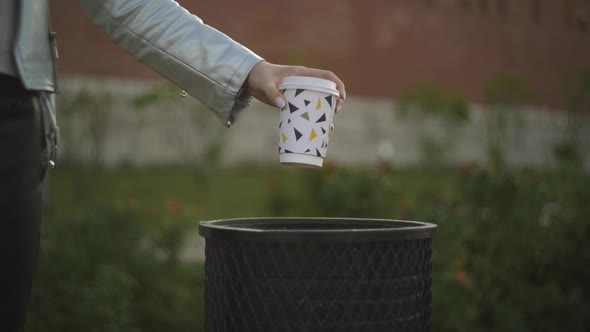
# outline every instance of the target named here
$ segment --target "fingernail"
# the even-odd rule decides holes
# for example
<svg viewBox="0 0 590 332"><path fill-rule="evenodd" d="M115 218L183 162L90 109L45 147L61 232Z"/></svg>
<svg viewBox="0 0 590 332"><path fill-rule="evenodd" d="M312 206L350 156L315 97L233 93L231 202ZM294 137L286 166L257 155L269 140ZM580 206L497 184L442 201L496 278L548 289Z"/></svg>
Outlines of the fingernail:
<svg viewBox="0 0 590 332"><path fill-rule="evenodd" d="M346 91L343 91L343 96L342 94L343 99L346 99Z"/></svg>
<svg viewBox="0 0 590 332"><path fill-rule="evenodd" d="M281 108L285 107L285 100L281 97L276 97L275 102L275 103L277 107L283 109Z"/></svg>
<svg viewBox="0 0 590 332"><path fill-rule="evenodd" d="M336 109L336 113L339 113L342 107L342 105L338 105Z"/></svg>

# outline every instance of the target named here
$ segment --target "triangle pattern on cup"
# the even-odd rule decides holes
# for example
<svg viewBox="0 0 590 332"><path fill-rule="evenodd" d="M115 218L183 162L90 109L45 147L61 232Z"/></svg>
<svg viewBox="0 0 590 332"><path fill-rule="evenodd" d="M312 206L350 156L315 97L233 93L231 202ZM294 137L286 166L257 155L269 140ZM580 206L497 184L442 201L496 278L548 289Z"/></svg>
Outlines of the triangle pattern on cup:
<svg viewBox="0 0 590 332"><path fill-rule="evenodd" d="M319 150L317 149L316 148L316 153L318 157L322 157L322 156Z"/></svg>
<svg viewBox="0 0 590 332"><path fill-rule="evenodd" d="M296 140L297 141L304 135L296 129L297 128L294 128L294 132Z"/></svg>
<svg viewBox="0 0 590 332"><path fill-rule="evenodd" d="M303 112L305 113L301 114L301 117L309 121L310 121L308 112Z"/></svg>
<svg viewBox="0 0 590 332"><path fill-rule="evenodd" d="M294 96L296 97L300 94L306 90L303 89L296 89L295 95Z"/></svg>
<svg viewBox="0 0 590 332"><path fill-rule="evenodd" d="M330 106L331 108L332 106L333 96L331 95L327 96L325 98L327 102Z"/></svg>
<svg viewBox="0 0 590 332"><path fill-rule="evenodd" d="M313 128L312 129L310 133L309 140L310 141L311 141L317 137L317 134Z"/></svg>
<svg viewBox="0 0 590 332"><path fill-rule="evenodd" d="M316 106L316 110L320 110L322 107L321 98L318 98L317 104Z"/></svg>
<svg viewBox="0 0 590 332"><path fill-rule="evenodd" d="M325 113L315 122L318 123L326 121L326 117Z"/></svg>
<svg viewBox="0 0 590 332"><path fill-rule="evenodd" d="M285 143L288 139L288 137L283 133L281 134L282 136L283 143Z"/></svg>
<svg viewBox="0 0 590 332"><path fill-rule="evenodd" d="M292 113L296 112L299 108L294 105L293 104L289 102L289 104L288 102L290 112Z"/></svg>
<svg viewBox="0 0 590 332"><path fill-rule="evenodd" d="M311 101L307 100L304 99L305 106L307 106L311 103L309 102Z"/></svg>

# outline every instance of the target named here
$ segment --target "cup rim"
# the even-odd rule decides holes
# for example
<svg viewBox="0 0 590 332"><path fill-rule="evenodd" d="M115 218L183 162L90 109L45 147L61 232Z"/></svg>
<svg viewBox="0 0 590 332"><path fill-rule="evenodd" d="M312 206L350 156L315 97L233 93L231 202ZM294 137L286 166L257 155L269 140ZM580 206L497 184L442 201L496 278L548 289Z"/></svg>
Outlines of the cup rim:
<svg viewBox="0 0 590 332"><path fill-rule="evenodd" d="M336 83L332 81L324 79L314 77L304 76L289 76L284 78L282 83L278 86L280 90L295 89L303 89L317 91L334 95L338 97L340 95L336 87Z"/></svg>

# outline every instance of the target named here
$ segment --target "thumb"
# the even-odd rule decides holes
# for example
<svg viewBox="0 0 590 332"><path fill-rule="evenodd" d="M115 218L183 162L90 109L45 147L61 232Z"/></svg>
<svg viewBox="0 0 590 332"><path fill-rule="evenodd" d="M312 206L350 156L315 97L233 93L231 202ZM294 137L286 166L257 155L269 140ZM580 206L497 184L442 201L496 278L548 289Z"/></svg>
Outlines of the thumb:
<svg viewBox="0 0 590 332"><path fill-rule="evenodd" d="M285 107L286 105L286 99L284 95L280 91L276 85L272 84L273 85L269 85L265 92L267 98L269 102L273 104L277 107L281 109Z"/></svg>

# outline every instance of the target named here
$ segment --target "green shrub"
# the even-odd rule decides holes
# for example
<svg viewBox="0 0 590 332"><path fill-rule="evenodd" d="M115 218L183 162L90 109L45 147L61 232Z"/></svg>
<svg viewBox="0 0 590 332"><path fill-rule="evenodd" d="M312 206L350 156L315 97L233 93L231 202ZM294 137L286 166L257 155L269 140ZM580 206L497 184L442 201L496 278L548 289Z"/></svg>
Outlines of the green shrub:
<svg viewBox="0 0 590 332"><path fill-rule="evenodd" d="M436 240L433 278L435 323L440 331L584 331L589 327L588 315L590 308L587 301L590 290L586 285L590 274L589 266L590 256L582 247L590 234L590 211L584 202L590 201L590 191L584 183L588 183L588 176L580 174L543 174L535 172L499 172L493 169L476 169L464 177L457 187L461 197L454 207L449 206L438 221L441 231Z"/></svg>
<svg viewBox="0 0 590 332"><path fill-rule="evenodd" d="M187 239L196 240L197 224L193 217L185 216L179 203L169 201L165 208L140 207L132 200L119 207L99 206L91 209L64 214L51 213L43 222L42 243L38 271L28 327L30 331L199 331L203 322L203 309L202 294L204 281L202 263L185 262L181 256Z"/></svg>
<svg viewBox="0 0 590 332"><path fill-rule="evenodd" d="M584 249L590 234L590 176L576 171L541 172L526 170L514 171L465 165L452 175L449 171L425 172L339 169L306 174L302 182L307 183L307 195L292 196L285 190L276 193L287 207L290 199L294 205L304 207L305 215L322 216L400 218L432 222L439 226L435 234L433 253L433 331L586 331L590 326L590 289L587 285L590 278L590 251Z"/></svg>
<svg viewBox="0 0 590 332"><path fill-rule="evenodd" d="M245 187L235 179L259 177L254 183L268 181L269 195L259 195L261 200L268 199L266 211L258 211L259 215L365 217L420 220L439 224L434 238L433 261L433 332L475 331L587 331L590 327L590 288L586 285L590 277L590 250L585 249L590 233L590 176L581 172L579 168L560 168L556 171L546 172L465 165L456 170L397 170L381 165L379 169L338 168L328 162L322 171L277 173L271 179L266 172L246 173L235 172L231 185ZM90 206L81 211L63 212L57 204L45 217L40 260L28 331L198 331L202 329L204 276L202 264L182 260L182 252L187 240L196 240L197 217L188 213L188 209L174 199L168 199L163 206L144 206L131 199L118 205ZM102 182L114 175L105 173ZM226 201L218 200L217 204L228 206ZM259 187L248 184L248 190Z"/></svg>

